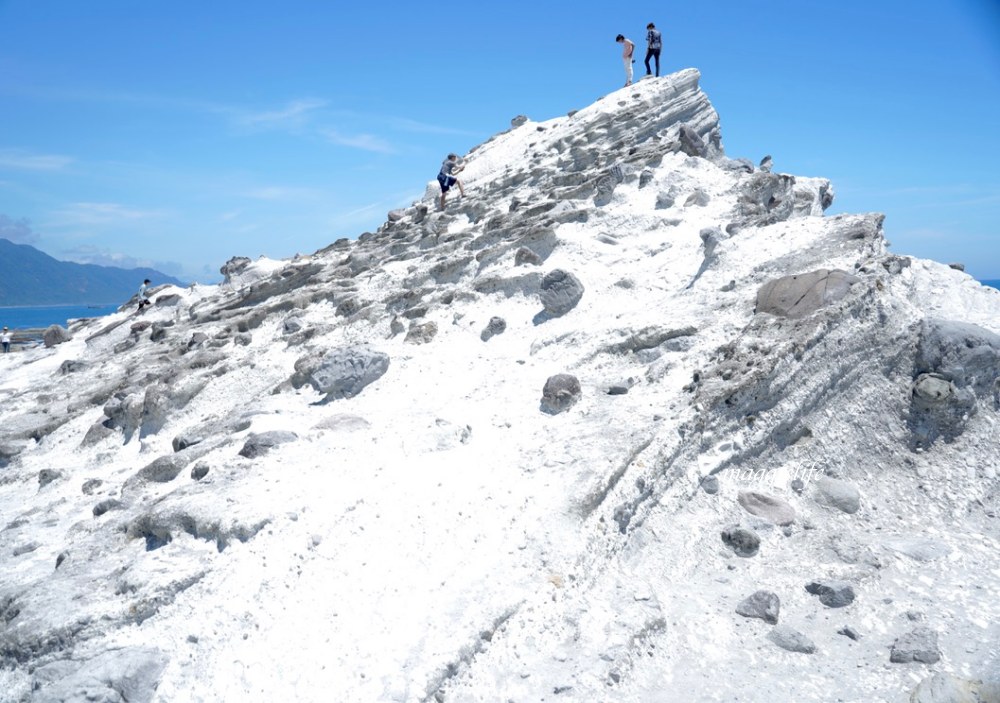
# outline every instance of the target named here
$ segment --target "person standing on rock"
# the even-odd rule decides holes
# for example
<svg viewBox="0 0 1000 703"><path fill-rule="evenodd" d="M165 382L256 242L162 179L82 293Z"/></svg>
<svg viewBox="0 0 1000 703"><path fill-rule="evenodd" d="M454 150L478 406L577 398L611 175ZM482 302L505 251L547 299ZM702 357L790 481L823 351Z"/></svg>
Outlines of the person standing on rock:
<svg viewBox="0 0 1000 703"><path fill-rule="evenodd" d="M633 71L632 65L634 62L633 56L635 47L633 42L625 37L620 33L616 38L616 42L623 45L623 52L622 57L626 75L626 87L632 85Z"/></svg>
<svg viewBox="0 0 1000 703"><path fill-rule="evenodd" d="M464 164L460 164L456 154L450 153L442 164L437 179L441 188L440 210L444 210L445 206L446 194L452 186L457 185L459 188L461 196L464 197L464 189L461 182L453 175L459 173L464 169Z"/></svg>
<svg viewBox="0 0 1000 703"><path fill-rule="evenodd" d="M11 337L8 327L4 326L0 335L0 344L2 344L3 353L7 353L10 351Z"/></svg>
<svg viewBox="0 0 1000 703"><path fill-rule="evenodd" d="M151 305L151 302L148 297L148 287L151 282L149 279L145 279L139 290L138 295L139 300L137 312L141 312L145 307Z"/></svg>
<svg viewBox="0 0 1000 703"><path fill-rule="evenodd" d="M655 63L656 77L659 77L660 69L660 58L662 43L661 33L655 27L654 23L650 22L647 26L647 51L644 62L647 76L651 75L650 58L655 58Z"/></svg>

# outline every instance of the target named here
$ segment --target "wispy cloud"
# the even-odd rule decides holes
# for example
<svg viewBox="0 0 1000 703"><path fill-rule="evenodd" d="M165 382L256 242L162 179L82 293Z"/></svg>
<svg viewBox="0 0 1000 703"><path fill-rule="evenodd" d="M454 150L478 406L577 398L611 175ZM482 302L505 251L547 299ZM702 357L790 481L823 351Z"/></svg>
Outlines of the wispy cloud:
<svg viewBox="0 0 1000 703"><path fill-rule="evenodd" d="M394 150L388 141L378 136L368 133L352 134L354 135L346 134L334 129L327 129L320 132L330 143L371 152L386 154L394 153Z"/></svg>
<svg viewBox="0 0 1000 703"><path fill-rule="evenodd" d="M157 219L163 217L166 213L161 210L143 210L115 203L103 203L81 202L72 204L56 212L56 218L63 223L82 225L100 225L124 222L134 222L144 220Z"/></svg>
<svg viewBox="0 0 1000 703"><path fill-rule="evenodd" d="M329 105L327 100L309 98L294 100L281 109L258 112L247 112L240 115L239 120L243 125L262 128L284 128L301 126L309 115Z"/></svg>
<svg viewBox="0 0 1000 703"><path fill-rule="evenodd" d="M450 135L475 137L480 135L480 133L446 126L422 122L414 119L398 117L387 116L380 119L388 126L397 130L415 133Z"/></svg>
<svg viewBox="0 0 1000 703"><path fill-rule="evenodd" d="M317 189L285 186L259 186L242 192L241 196L245 198L270 202L296 200L313 199L320 197L321 193Z"/></svg>
<svg viewBox="0 0 1000 703"><path fill-rule="evenodd" d="M25 218L17 219L13 219L5 215L0 215L0 238L6 239L14 243L29 244L35 244L39 239L39 235L33 230L29 220Z"/></svg>
<svg viewBox="0 0 1000 703"><path fill-rule="evenodd" d="M160 261L144 258L140 258L88 244L84 244L61 252L61 258L78 263L117 267L126 269L143 268L151 268L170 275L178 275L182 270L182 265L176 262Z"/></svg>
<svg viewBox="0 0 1000 703"><path fill-rule="evenodd" d="M64 169L74 161L71 157L60 155L33 154L23 150L5 149L0 151L0 168L8 168L18 170L41 171L58 171Z"/></svg>

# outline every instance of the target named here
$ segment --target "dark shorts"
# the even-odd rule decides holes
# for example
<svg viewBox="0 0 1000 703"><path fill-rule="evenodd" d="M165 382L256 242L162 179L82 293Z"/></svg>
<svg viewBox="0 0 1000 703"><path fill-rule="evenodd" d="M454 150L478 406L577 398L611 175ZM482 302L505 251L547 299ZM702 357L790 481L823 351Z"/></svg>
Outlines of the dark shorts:
<svg viewBox="0 0 1000 703"><path fill-rule="evenodd" d="M443 174L439 174L437 179L441 187L442 193L446 193L457 181L456 177L451 176L447 176Z"/></svg>

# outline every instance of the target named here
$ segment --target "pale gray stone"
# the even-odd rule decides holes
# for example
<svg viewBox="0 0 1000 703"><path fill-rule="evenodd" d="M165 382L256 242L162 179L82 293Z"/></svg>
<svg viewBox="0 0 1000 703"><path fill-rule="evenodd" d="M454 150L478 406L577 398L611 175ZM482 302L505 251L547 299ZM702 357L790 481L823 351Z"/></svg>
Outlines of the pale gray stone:
<svg viewBox="0 0 1000 703"><path fill-rule="evenodd" d="M770 624L777 624L780 610L780 599L775 593L764 590L758 590L738 604L736 608L737 614L750 618L759 618Z"/></svg>
<svg viewBox="0 0 1000 703"><path fill-rule="evenodd" d="M886 538L883 542L884 546L893 551L906 556L917 561L924 562L932 561L947 556L953 550L945 543L929 538L914 536L894 536Z"/></svg>
<svg viewBox="0 0 1000 703"><path fill-rule="evenodd" d="M851 604L855 598L855 594L852 585L843 581L829 580L811 582L805 586L806 591L813 595L818 596L821 603L829 608L840 608Z"/></svg>
<svg viewBox="0 0 1000 703"><path fill-rule="evenodd" d="M938 637L936 632L926 627L918 627L896 639L892 646L890 654L890 663L906 663L915 662L933 664L941 660L941 653L938 646Z"/></svg>
<svg viewBox="0 0 1000 703"><path fill-rule="evenodd" d="M860 492L857 487L846 481L825 476L815 481L815 498L819 503L836 509L849 514L855 514L860 508Z"/></svg>
<svg viewBox="0 0 1000 703"><path fill-rule="evenodd" d="M275 448L283 444L295 441L299 436L293 432L278 430L274 430L260 433L250 433L238 455L248 458L255 458L263 455Z"/></svg>
<svg viewBox="0 0 1000 703"><path fill-rule="evenodd" d="M762 518L780 526L791 524L796 520L796 514L794 508L784 500L771 495L753 491L744 490L739 492L737 499L741 506L749 513Z"/></svg>
<svg viewBox="0 0 1000 703"><path fill-rule="evenodd" d="M760 544L760 538L756 532L750 529L734 526L721 531L721 535L722 541L738 556L745 558L753 557L758 553Z"/></svg>
<svg viewBox="0 0 1000 703"><path fill-rule="evenodd" d="M72 338L68 330L61 326L54 324L45 329L43 336L43 340L45 348L50 348L71 340Z"/></svg>
<svg viewBox="0 0 1000 703"><path fill-rule="evenodd" d="M811 654L816 651L816 646L810 639L800 632L786 625L776 625L767 635L768 639L778 646L785 650L798 653Z"/></svg>
<svg viewBox="0 0 1000 703"><path fill-rule="evenodd" d="M433 340L439 330L435 322L429 322L422 324L411 323L403 342L413 344L426 344Z"/></svg>
<svg viewBox="0 0 1000 703"><path fill-rule="evenodd" d="M767 282L758 291L755 311L793 319L805 317L844 298L854 284L861 280L856 277L839 270L821 269L803 274L788 276Z"/></svg>
<svg viewBox="0 0 1000 703"><path fill-rule="evenodd" d="M541 282L539 295L546 312L550 315L556 317L564 315L573 309L583 296L584 290L583 284L572 273L559 269L555 269L544 276Z"/></svg>
<svg viewBox="0 0 1000 703"><path fill-rule="evenodd" d="M581 387L577 378L569 374L557 374L549 378L544 385L541 403L541 409L548 414L557 414L570 408L578 401L581 395Z"/></svg>
<svg viewBox="0 0 1000 703"><path fill-rule="evenodd" d="M683 124L679 127L678 136L681 151L689 156L704 157L707 151L707 147L704 141L698 133L687 124Z"/></svg>
<svg viewBox="0 0 1000 703"><path fill-rule="evenodd" d="M492 337L503 333L506 329L506 323L504 319L500 317L494 316L490 320L486 327L482 331L480 335L482 341L489 341Z"/></svg>
<svg viewBox="0 0 1000 703"><path fill-rule="evenodd" d="M170 658L158 649L147 647L125 647L111 650L86 659L56 661L40 667L33 672L33 689L32 703L152 703L161 675Z"/></svg>
<svg viewBox="0 0 1000 703"><path fill-rule="evenodd" d="M519 266L528 265L540 265L543 261L539 255L527 247L522 246L517 249L515 253L515 265Z"/></svg>
<svg viewBox="0 0 1000 703"><path fill-rule="evenodd" d="M309 382L317 391L326 395L328 400L348 398L355 396L365 388L385 374L389 366L389 356L366 345L362 344L354 346L335 349L324 356L317 367L309 375Z"/></svg>
<svg viewBox="0 0 1000 703"><path fill-rule="evenodd" d="M909 699L910 703L988 703L989 699L981 697L979 683L958 678L946 673L938 672L925 679L914 689Z"/></svg>

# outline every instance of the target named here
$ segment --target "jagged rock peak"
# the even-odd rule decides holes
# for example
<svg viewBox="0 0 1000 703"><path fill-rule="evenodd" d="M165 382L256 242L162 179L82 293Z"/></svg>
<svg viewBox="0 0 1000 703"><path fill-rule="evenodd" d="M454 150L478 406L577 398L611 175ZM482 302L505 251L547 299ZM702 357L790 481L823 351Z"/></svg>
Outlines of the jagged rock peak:
<svg viewBox="0 0 1000 703"><path fill-rule="evenodd" d="M593 701L734 699L748 701L896 700L903 690L923 699L946 687L987 698L999 670L995 555L1000 539L995 431L1000 424L1000 296L949 266L887 253L880 214L823 216L834 195L828 180L762 170L723 154L717 114L689 70L622 89L570 115L539 123L524 119L467 154L464 199L451 192L441 213L436 182L421 201L394 211L379 229L288 261L236 257L225 264L221 285L158 290L151 307L72 324L59 344L0 356L0 515L0 697L16 701L94 700ZM927 665L939 660L963 678L933 676Z"/></svg>

